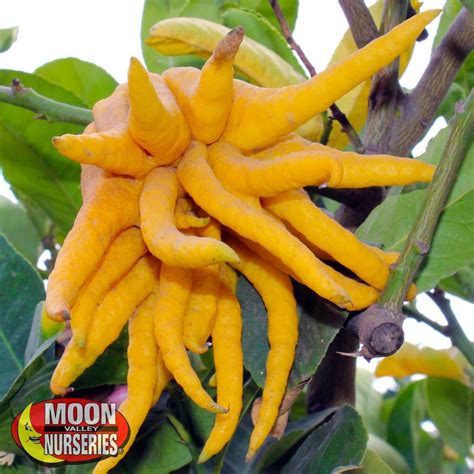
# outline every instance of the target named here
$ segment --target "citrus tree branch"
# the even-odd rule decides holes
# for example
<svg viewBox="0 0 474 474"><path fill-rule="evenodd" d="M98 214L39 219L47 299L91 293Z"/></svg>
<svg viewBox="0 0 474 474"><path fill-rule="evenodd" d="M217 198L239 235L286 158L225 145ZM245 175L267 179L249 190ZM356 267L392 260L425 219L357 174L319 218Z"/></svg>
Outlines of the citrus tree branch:
<svg viewBox="0 0 474 474"><path fill-rule="evenodd" d="M399 73L399 59L397 59L374 75L372 82L372 87L369 98L369 111L366 126L365 142L369 153L389 153L390 141L399 94L401 93L398 79ZM382 34L386 33L405 20L407 13L408 0L385 0L381 29Z"/></svg>
<svg viewBox="0 0 474 474"><path fill-rule="evenodd" d="M433 236L440 216L444 208L461 165L472 143L472 133L474 126L474 92L471 92L464 105L460 107L458 112L455 116L452 129L434 177L427 190L423 203L395 267L391 271L386 286L377 303L353 319L353 328L357 333L363 346L362 353L366 358L389 355L397 351L403 342L403 332L401 328L404 317L401 310L409 288L424 258L428 254Z"/></svg>
<svg viewBox="0 0 474 474"><path fill-rule="evenodd" d="M349 24L350 29L355 42L358 48L362 48L378 36L379 32L377 27L369 10L363 0L339 0L339 3Z"/></svg>
<svg viewBox="0 0 474 474"><path fill-rule="evenodd" d="M459 323L451 307L450 301L446 297L443 291L436 289L432 292L427 293L441 311L447 322L447 334L450 338L454 346L456 346L464 355L471 365L474 365L474 344L467 337Z"/></svg>
<svg viewBox="0 0 474 474"><path fill-rule="evenodd" d="M423 323L429 326L444 336L448 336L448 327L440 324L434 321L423 314L416 309L409 306L404 306L403 309L404 314L413 319L421 323Z"/></svg>
<svg viewBox="0 0 474 474"><path fill-rule="evenodd" d="M398 59L373 76L368 107L369 111L365 128L364 142L366 154L377 154L381 153L394 154L390 147L390 138L398 100L401 93L398 81ZM351 229L356 229L367 217L374 208L384 200L387 191L382 187L347 190L351 199L357 203L356 207L341 206L336 213L337 220L343 225ZM381 34L385 33L405 19L407 15L407 0L385 0L381 29ZM367 15L371 14L356 1L350 0L346 1L340 0L341 5L348 15L350 24L357 31L367 25ZM356 13L362 15L362 21L355 17ZM373 26L368 28L375 32ZM363 41L369 40L368 35ZM361 40L358 36L356 42Z"/></svg>
<svg viewBox="0 0 474 474"><path fill-rule="evenodd" d="M0 102L8 103L17 106L28 109L38 114L38 118L45 119L52 122L61 122L72 123L80 125L86 125L93 121L92 112L87 109L59 102L41 95L32 89L24 86L17 80L13 80L11 86L0 86Z"/></svg>
<svg viewBox="0 0 474 474"><path fill-rule="evenodd" d="M406 155L420 139L433 122L437 110L463 62L474 47L474 15L463 7L438 47L434 50L430 62L414 90L408 95L401 97L398 117L394 117L394 126L390 141L392 150L395 154Z"/></svg>
<svg viewBox="0 0 474 474"><path fill-rule="evenodd" d="M423 204L415 221L415 225L409 235L396 266L392 271L386 286L379 300L380 304L395 310L400 309L408 291L410 285L422 261L429 251L433 235L441 213L445 205L462 163L472 142L472 135L474 124L474 93L471 92L463 107L464 111L459 111L455 117L454 124L434 177L427 190Z"/></svg>
<svg viewBox="0 0 474 474"><path fill-rule="evenodd" d="M314 67L307 57L302 49L294 39L282 10L279 4L278 0L268 0L280 25L281 30L289 46L298 56L304 65L311 77L315 76L317 73ZM362 153L365 148L363 143L356 131L345 115L336 104L332 104L330 108L333 118L341 124L342 131L347 134L351 143L358 152Z"/></svg>

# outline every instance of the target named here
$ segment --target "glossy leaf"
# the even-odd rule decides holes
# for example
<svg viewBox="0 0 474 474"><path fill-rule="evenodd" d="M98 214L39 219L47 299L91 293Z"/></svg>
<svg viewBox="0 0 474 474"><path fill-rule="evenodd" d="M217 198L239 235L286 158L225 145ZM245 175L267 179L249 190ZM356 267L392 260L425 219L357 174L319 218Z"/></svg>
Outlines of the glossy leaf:
<svg viewBox="0 0 474 474"><path fill-rule="evenodd" d="M425 415L425 409L422 382L413 382L402 389L395 402L389 417L387 431L387 440L406 460L413 470L415 471L421 457L420 453L421 433L421 423Z"/></svg>
<svg viewBox="0 0 474 474"><path fill-rule="evenodd" d="M367 450L362 461L362 466L353 470L346 471L355 474L394 474L394 471L385 463L381 457L372 451Z"/></svg>
<svg viewBox="0 0 474 474"><path fill-rule="evenodd" d="M358 412L362 417L369 433L378 435L384 437L385 426L381 418L382 401L383 397L373 386L374 377L369 371L359 368L356 372L356 404L355 406Z"/></svg>
<svg viewBox="0 0 474 474"><path fill-rule="evenodd" d="M411 470L403 457L393 446L389 444L383 439L373 434L369 433L368 450L380 457L386 465L390 467L395 474L408 474Z"/></svg>
<svg viewBox="0 0 474 474"><path fill-rule="evenodd" d="M17 39L18 31L18 27L16 26L14 27L4 29L0 29L0 53L7 51L16 40Z"/></svg>
<svg viewBox="0 0 474 474"><path fill-rule="evenodd" d="M113 385L126 383L127 379L128 363L127 357L128 339L128 331L126 326L122 331L118 339L108 347L104 353L98 358L94 364L84 372L73 385L76 389L93 387L101 385Z"/></svg>
<svg viewBox="0 0 474 474"><path fill-rule="evenodd" d="M423 383L424 392L426 400L426 408L431 419L438 429L441 437L447 445L454 449L462 457L468 456L472 443L472 417L473 391L468 387L456 381L443 379L439 378L429 377Z"/></svg>
<svg viewBox="0 0 474 474"><path fill-rule="evenodd" d="M21 388L12 398L10 401L10 406L12 411L15 415L26 407L30 403L34 403L42 400L46 400L53 397L49 387L50 380L56 363L54 360L53 362L49 362L42 367L30 378L26 379Z"/></svg>
<svg viewBox="0 0 474 474"><path fill-rule="evenodd" d="M307 436L318 426L334 413L337 408L330 408L317 412L313 413L297 421L291 422L287 425L284 435L280 440L272 437L267 439L254 460L249 465L251 472L259 472L262 470L269 470L267 471L278 470L275 466L279 466L283 460L299 442Z"/></svg>
<svg viewBox="0 0 474 474"><path fill-rule="evenodd" d="M435 233L429 255L420 271L416 281L420 293L433 288L439 281L455 273L474 261L474 247L472 243L474 236L474 147L470 148L444 210ZM395 193L391 195L369 215L367 219L357 232L358 237L367 241L383 244L385 250L400 250L403 246L412 227L423 200L425 189L416 189L400 195ZM440 132L430 143L427 150L419 159L435 164L438 163L443 151L450 131L449 127Z"/></svg>
<svg viewBox="0 0 474 474"><path fill-rule="evenodd" d="M54 335L46 336L43 332L42 327L42 322L44 302L39 302L35 309L30 331L25 349L24 358L25 364L29 364L31 362L37 357L39 353L44 353L45 351L44 347L53 349ZM50 350L48 354L52 359L54 355L52 350ZM58 325L62 328L64 327L64 323Z"/></svg>
<svg viewBox="0 0 474 474"><path fill-rule="evenodd" d="M25 109L4 103L0 103L0 163L4 177L12 187L33 200L58 227L59 232L65 235L70 228L81 203L79 185L80 165L61 156L53 147L51 143L52 137L66 133L81 133L82 127L70 124L50 123L35 118L35 113ZM31 87L41 94L56 100L80 106L84 106L82 102L71 93L35 75L14 71L2 70L0 74L0 84L9 85L13 78L19 78L24 86Z"/></svg>
<svg viewBox="0 0 474 474"><path fill-rule="evenodd" d="M2 375L0 379L0 399L4 397L8 389L24 368L24 354L36 305L44 298L45 294L42 280L32 266L21 255L17 253L4 236L0 236L0 306L2 313L2 317L0 321L0 358L2 366Z"/></svg>
<svg viewBox="0 0 474 474"><path fill-rule="evenodd" d="M200 441L204 444L208 437L214 425L215 419L215 414L201 408L188 398L185 396L184 404L191 422L192 431ZM216 389L208 386L207 384L203 383L203 385L211 396L215 399Z"/></svg>
<svg viewBox="0 0 474 474"><path fill-rule="evenodd" d="M167 421L162 421L155 431L141 438L135 442L130 452L118 466L114 470L117 474L122 473L147 474L151 473L155 474L164 474L179 469L192 461L192 455L189 449L170 423Z"/></svg>
<svg viewBox="0 0 474 474"><path fill-rule="evenodd" d="M62 239L52 221L45 212L38 204L35 199L16 188L12 186L12 191L25 210L38 235L42 238L50 235L54 237L57 243L62 243Z"/></svg>
<svg viewBox="0 0 474 474"><path fill-rule="evenodd" d="M228 6L245 8L248 9L253 10L263 16L278 30L280 30L280 25L268 0L218 0L222 7L224 8ZM295 26L298 13L299 1L297 0L280 0L279 4L285 18L291 31L293 31Z"/></svg>
<svg viewBox="0 0 474 474"><path fill-rule="evenodd" d="M36 266L37 261L41 251L40 236L30 219L25 209L21 203L15 203L0 195L0 233L4 234L17 251L30 261L32 265Z"/></svg>
<svg viewBox="0 0 474 474"><path fill-rule="evenodd" d="M397 378L401 378L417 374L421 374L467 382L468 378L466 371L470 365L457 348L441 349L437 350L430 347L419 347L405 342L398 352L381 360L376 367L375 374L377 377L390 376Z"/></svg>
<svg viewBox="0 0 474 474"><path fill-rule="evenodd" d="M437 472L440 468L443 462L443 441L435 434L431 434L421 429L419 435L419 453L418 464L418 472Z"/></svg>
<svg viewBox="0 0 474 474"><path fill-rule="evenodd" d="M214 22L221 23L220 9L217 2L214 0L187 0L184 5L180 10L177 16L184 17L190 17L203 18Z"/></svg>
<svg viewBox="0 0 474 474"><path fill-rule="evenodd" d="M0 403L0 442L3 450L16 453L21 453L21 451L16 445L11 436L10 427L14 417L30 403L48 399L52 397L49 387L49 382L56 363L51 361L47 363L43 357L39 356L28 364Z"/></svg>
<svg viewBox="0 0 474 474"><path fill-rule="evenodd" d="M319 472L323 473L340 472L342 468L346 468L359 466L366 450L368 435L360 416L351 406L342 406L329 421L318 428L309 436L305 440L281 472L284 474L298 472Z"/></svg>
<svg viewBox="0 0 474 474"><path fill-rule="evenodd" d="M465 300L471 303L474 303L474 264L470 264L453 275L440 281L438 285L442 290Z"/></svg>
<svg viewBox="0 0 474 474"><path fill-rule="evenodd" d="M56 84L73 93L87 106L91 108L97 101L110 95L118 84L113 77L108 74L104 69L92 63L71 57L55 60L45 64L36 69L35 74L45 79L54 84Z"/></svg>
<svg viewBox="0 0 474 474"><path fill-rule="evenodd" d="M257 0L256 2L253 0L241 0L240 3L244 6L248 6L248 8L253 8L261 14L279 30L280 26L278 20L277 20L268 0ZM297 0L279 0L279 4L290 29L292 31L294 30L298 13L299 1ZM249 3L249 5L245 4Z"/></svg>
<svg viewBox="0 0 474 474"><path fill-rule="evenodd" d="M474 85L474 53L471 52L460 68L453 82L450 87L448 92L437 112L437 115L443 115L447 121L453 115L455 105L457 101L466 99L471 89ZM437 32L433 44L433 49L435 49L446 35L453 22L463 6L461 0L446 0L440 20Z"/></svg>
<svg viewBox="0 0 474 474"><path fill-rule="evenodd" d="M281 462L289 451L300 441L309 434L335 411L335 409L328 409L323 411L314 413L301 420L288 423L284 436L279 440L272 437L267 438L267 439L251 462L245 462L245 457L248 447L253 424L251 420L250 414L246 414L242 419L229 445L225 454L222 472L229 474L251 474L259 472L274 472L279 471Z"/></svg>
<svg viewBox="0 0 474 474"><path fill-rule="evenodd" d="M343 317L304 288L298 287L298 308L300 317L299 328L299 336L294 366L290 378L289 386L295 386L307 379L314 373L325 354L328 346L342 325ZM245 368L251 373L253 379L260 387L264 386L266 374L266 363L269 347L266 335L268 331L267 316L266 310L259 295L244 277L238 279L237 294L241 305L243 324L242 342Z"/></svg>

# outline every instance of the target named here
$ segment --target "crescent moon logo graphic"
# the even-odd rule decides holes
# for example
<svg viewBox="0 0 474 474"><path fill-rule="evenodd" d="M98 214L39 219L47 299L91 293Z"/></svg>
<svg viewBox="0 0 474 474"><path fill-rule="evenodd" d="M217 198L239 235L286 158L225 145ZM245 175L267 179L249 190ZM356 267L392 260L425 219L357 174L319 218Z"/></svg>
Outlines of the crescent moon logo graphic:
<svg viewBox="0 0 474 474"><path fill-rule="evenodd" d="M22 411L18 424L18 436L22 447L27 454L35 460L41 463L53 464L65 462L64 460L44 453L44 449L41 443L41 438L42 434L36 431L31 421L31 413L32 402Z"/></svg>

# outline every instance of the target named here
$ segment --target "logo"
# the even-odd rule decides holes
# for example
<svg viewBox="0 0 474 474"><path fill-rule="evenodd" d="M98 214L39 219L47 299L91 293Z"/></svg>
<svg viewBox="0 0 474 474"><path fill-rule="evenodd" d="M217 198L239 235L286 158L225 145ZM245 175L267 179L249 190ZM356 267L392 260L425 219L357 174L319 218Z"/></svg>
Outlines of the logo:
<svg viewBox="0 0 474 474"><path fill-rule="evenodd" d="M12 436L18 446L35 462L42 465L54 467L69 463L86 463L95 461L105 457L115 456L121 453L129 437L130 431L129 426L124 416L116 409L117 405L82 399L68 398L62 399L48 400L30 404L14 418L11 429Z"/></svg>

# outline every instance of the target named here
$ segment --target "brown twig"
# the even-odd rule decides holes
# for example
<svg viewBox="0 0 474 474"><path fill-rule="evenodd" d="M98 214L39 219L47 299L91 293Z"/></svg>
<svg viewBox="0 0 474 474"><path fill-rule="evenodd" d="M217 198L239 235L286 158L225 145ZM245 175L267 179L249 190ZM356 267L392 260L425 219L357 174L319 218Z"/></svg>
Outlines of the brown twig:
<svg viewBox="0 0 474 474"><path fill-rule="evenodd" d="M278 0L268 0L280 25L283 34L289 46L298 56L304 65L311 77L315 76L317 73L314 67L307 57L302 49L294 39L282 10L279 4ZM339 108L336 104L332 104L330 108L333 118L341 124L342 131L348 135L351 143L359 153L363 153L365 148L363 143L358 134L349 121L346 116Z"/></svg>
<svg viewBox="0 0 474 474"><path fill-rule="evenodd" d="M349 24L350 29L355 42L358 48L362 48L378 36L379 32L370 12L363 0L339 0L339 3L344 13Z"/></svg>
<svg viewBox="0 0 474 474"><path fill-rule="evenodd" d="M366 124L364 141L367 154L373 153L377 154L382 153L394 154L390 147L390 139L396 108L397 101L402 94L398 82L398 60L374 75L372 82L372 89L370 95L369 112ZM336 214L336 218L344 226L354 230L361 225L373 209L384 200L387 191L382 187L375 188L355 189L349 191L352 200L359 204L356 208L341 206ZM358 0L340 0L340 4L346 14L356 42L361 45L370 40L376 31L368 9ZM386 32L406 17L407 11L407 5L406 0L386 0L382 22L382 33ZM360 19L355 14L363 15Z"/></svg>
<svg viewBox="0 0 474 474"><path fill-rule="evenodd" d="M474 15L463 8L456 18L442 41L432 54L430 62L414 90L410 94L401 97L398 115L394 117L392 133L390 139L391 152L403 156L416 144L433 122L437 110L463 62L474 47Z"/></svg>
<svg viewBox="0 0 474 474"><path fill-rule="evenodd" d="M451 307L450 301L446 298L445 294L442 290L436 289L432 292L428 292L427 294L438 307L447 321L447 335L451 340L454 346L456 346L463 354L470 363L470 364L474 365L474 343L468 339L458 321Z"/></svg>
<svg viewBox="0 0 474 474"><path fill-rule="evenodd" d="M427 325L441 334L445 336L449 336L448 333L448 327L444 325L438 323L429 318L421 313L416 309L409 306L404 306L403 311L407 316L419 322Z"/></svg>

